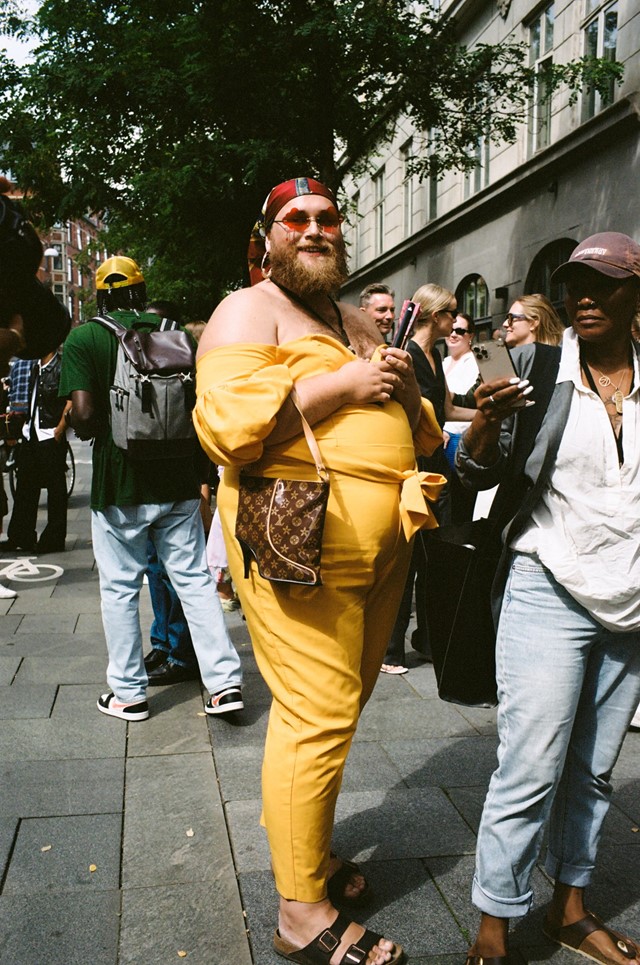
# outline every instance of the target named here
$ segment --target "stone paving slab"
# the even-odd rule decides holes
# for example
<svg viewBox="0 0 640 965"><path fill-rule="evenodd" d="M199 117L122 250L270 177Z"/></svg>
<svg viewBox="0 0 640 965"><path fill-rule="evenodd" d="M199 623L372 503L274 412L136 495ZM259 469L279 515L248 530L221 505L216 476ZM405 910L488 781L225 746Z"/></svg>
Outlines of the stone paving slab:
<svg viewBox="0 0 640 965"><path fill-rule="evenodd" d="M71 601L55 595L55 594L45 600L40 596L36 597L30 594L20 593L18 597L14 602L12 608L12 613L36 616L42 615L45 609L44 617L49 618L49 628L55 627L56 632L65 632L61 620L69 615ZM73 615L76 620L79 613L96 612L96 601L89 595L80 593L76 590L78 599L73 601Z"/></svg>
<svg viewBox="0 0 640 965"><path fill-rule="evenodd" d="M117 949L120 926L120 894L116 891L100 891L92 894L72 893L4 896L0 897L0 914L3 924L0 952L0 965L118 965Z"/></svg>
<svg viewBox="0 0 640 965"><path fill-rule="evenodd" d="M25 582L13 580L9 580L7 585L11 584L11 588L15 590L18 595L12 601L8 601L11 605L11 613L20 613L22 604L26 601L40 603L42 607L48 606L52 600L57 581L35 582Z"/></svg>
<svg viewBox="0 0 640 965"><path fill-rule="evenodd" d="M616 806L628 816L634 826L640 826L640 778L633 780L624 779L620 780L614 778L612 782L614 790L613 801ZM640 837L640 828L638 834ZM640 748L638 753L640 756Z"/></svg>
<svg viewBox="0 0 640 965"><path fill-rule="evenodd" d="M0 881L3 880L14 843L19 823L18 817L5 816L0 813ZM2 940L0 936L0 949L2 944Z"/></svg>
<svg viewBox="0 0 640 965"><path fill-rule="evenodd" d="M23 614L8 613L3 615L0 624L0 645L14 639L17 629L24 618ZM11 601L6 601L10 608Z"/></svg>
<svg viewBox="0 0 640 965"><path fill-rule="evenodd" d="M392 701L370 701L363 711L354 741L372 741L385 740L391 735L401 735L408 740L423 740L436 737L470 736L477 731L459 711L456 705L446 703L436 699L420 699L412 695Z"/></svg>
<svg viewBox="0 0 640 965"><path fill-rule="evenodd" d="M450 802L454 805L465 821L473 831L477 834L479 824L487 789L481 786L470 786L472 787L452 788L447 791Z"/></svg>
<svg viewBox="0 0 640 965"><path fill-rule="evenodd" d="M334 833L334 847L337 852L353 855L355 860L392 860L439 855L472 853L475 849L475 837L447 796L440 788L408 788L403 787L373 791L341 793L337 802Z"/></svg>
<svg viewBox="0 0 640 965"><path fill-rule="evenodd" d="M0 799L0 818L12 815L23 817L43 817L49 815L65 815L111 813L122 811L124 796L124 762L122 758L98 760L20 761L0 764L0 783L3 789Z"/></svg>
<svg viewBox="0 0 640 965"><path fill-rule="evenodd" d="M97 713L97 700L100 695L109 689L104 679L104 669L106 669L106 660L103 668L94 658L92 675L93 681L89 683L75 683L61 684L52 713L52 719L60 719L64 718L83 726L86 718L95 722ZM78 668L77 676L82 675L82 666ZM69 677L77 675L70 673L64 675Z"/></svg>
<svg viewBox="0 0 640 965"><path fill-rule="evenodd" d="M76 721L60 719L32 720L26 729L22 721L6 721L0 729L0 760L5 762L25 760L56 760L106 758L125 756L126 722L102 715L96 710L94 717L83 721L83 726L79 728Z"/></svg>
<svg viewBox="0 0 640 965"><path fill-rule="evenodd" d="M68 657L58 656L49 656L45 653L35 656L24 656L16 680L16 684L21 684L49 679L57 680L60 685L69 685L89 683L102 684L107 689L104 680L104 672L100 673L100 665L95 655L79 656L72 660ZM95 710L96 693L95 698L92 702ZM106 667L106 649L105 651L105 669Z"/></svg>
<svg viewBox="0 0 640 965"><path fill-rule="evenodd" d="M96 635L66 634L52 632L36 634L16 634L4 641L0 641L0 654L6 655L11 654L52 657L61 656L72 662L80 656L88 654L103 655L105 668L107 653L104 638Z"/></svg>
<svg viewBox="0 0 640 965"><path fill-rule="evenodd" d="M55 621L48 613L26 613L23 618L16 632L19 634L45 634L51 631L55 625L56 634L71 635L74 633L79 621L78 614L74 612L69 613L68 608L66 613L60 613L55 615Z"/></svg>
<svg viewBox="0 0 640 965"><path fill-rule="evenodd" d="M148 688L147 695L151 717L146 721L130 728L127 753L129 757L164 755L211 753L211 745L204 710L204 701L200 684L196 681L188 681L168 687Z"/></svg>
<svg viewBox="0 0 640 965"><path fill-rule="evenodd" d="M213 716L209 717L209 725L214 752L219 747L228 747L235 748L249 744L254 744L263 747L266 733L269 710L269 706L265 704L252 705L246 702L244 710L225 720Z"/></svg>
<svg viewBox="0 0 640 965"><path fill-rule="evenodd" d="M199 881L211 881L225 875L233 877L234 873L224 814L216 783L212 757L209 753L130 759L127 766L123 851L122 884L124 888L173 885ZM143 863L140 854L146 856Z"/></svg>
<svg viewBox="0 0 640 965"><path fill-rule="evenodd" d="M10 685L20 666L22 657L13 655L7 657L1 649L0 652L0 686L5 686Z"/></svg>
<svg viewBox="0 0 640 965"><path fill-rule="evenodd" d="M94 634L104 640L104 632L101 614L99 612L87 613L85 612L78 615L74 633L75 632L82 634Z"/></svg>
<svg viewBox="0 0 640 965"><path fill-rule="evenodd" d="M124 889L123 896L120 943L118 965L167 965L180 962L177 951L187 951L184 961L191 965L252 965L245 921L235 878L227 874L219 877L212 876L209 881L164 887ZM256 958L255 965L262 965L261 958ZM152 927L150 927L150 910L152 910Z"/></svg>
<svg viewBox="0 0 640 965"><path fill-rule="evenodd" d="M640 779L640 732L633 732L628 734L622 747L614 772L615 780L620 781L629 778L636 779Z"/></svg>
<svg viewBox="0 0 640 965"><path fill-rule="evenodd" d="M119 883L121 814L102 814L98 815L75 815L26 819L21 821L15 846L3 887L3 897L22 894L55 893L79 890L91 892L117 889Z"/></svg>
<svg viewBox="0 0 640 965"><path fill-rule="evenodd" d="M476 735L463 738L426 739L422 741L382 740L381 745L406 784L411 787L428 786L454 787L459 786L480 785L486 790L489 779L497 764L496 752L497 742L495 738Z"/></svg>
<svg viewBox="0 0 640 965"><path fill-rule="evenodd" d="M0 720L17 719L49 718L56 697L58 687L54 684L43 684L24 682L17 678L11 686L0 686Z"/></svg>

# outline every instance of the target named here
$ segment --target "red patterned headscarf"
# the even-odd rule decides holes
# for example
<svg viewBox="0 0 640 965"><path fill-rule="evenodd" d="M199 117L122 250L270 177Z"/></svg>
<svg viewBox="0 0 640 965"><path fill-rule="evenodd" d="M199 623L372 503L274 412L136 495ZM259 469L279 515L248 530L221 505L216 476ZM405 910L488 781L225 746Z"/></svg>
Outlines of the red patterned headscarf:
<svg viewBox="0 0 640 965"><path fill-rule="evenodd" d="M338 204L334 193L319 181L309 178L291 179L276 186L269 193L263 205L261 216L253 227L248 250L248 258L250 282L252 286L264 280L262 266L265 253L265 235L270 229L276 215L283 205L294 198L306 195L320 195L330 200L337 209Z"/></svg>

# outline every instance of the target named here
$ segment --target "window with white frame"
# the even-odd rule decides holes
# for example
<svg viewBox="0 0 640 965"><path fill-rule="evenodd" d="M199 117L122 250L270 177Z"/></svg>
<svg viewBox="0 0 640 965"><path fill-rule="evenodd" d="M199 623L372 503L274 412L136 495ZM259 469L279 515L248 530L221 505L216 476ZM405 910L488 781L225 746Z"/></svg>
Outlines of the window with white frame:
<svg viewBox="0 0 640 965"><path fill-rule="evenodd" d="M618 3L600 3L595 0L586 0L586 10L587 20L584 27L584 50L585 56L600 57L613 62L616 58L618 23ZM582 120L588 120L614 100L614 81L612 80L608 91L603 95L592 90L584 93L582 103Z"/></svg>
<svg viewBox="0 0 640 965"><path fill-rule="evenodd" d="M471 274L464 279L455 291L459 309L472 317L475 321L486 319L489 315L489 296L487 284L482 276L478 274Z"/></svg>
<svg viewBox="0 0 640 965"><path fill-rule="evenodd" d="M376 256L382 254L384 243L385 221L385 169L383 166L372 178L374 201L373 211L374 213L374 253Z"/></svg>
<svg viewBox="0 0 640 965"><path fill-rule="evenodd" d="M530 66L534 68L536 77L535 86L529 111L528 138L529 153L532 154L547 147L550 142L551 118L551 99L548 95L549 90L547 78L553 59L552 55L554 40L554 3L549 3L529 25Z"/></svg>
<svg viewBox="0 0 640 965"><path fill-rule="evenodd" d="M433 220L437 217L438 181L435 175L428 175L423 182L425 212L427 222ZM433 147L434 131L432 128L422 149L430 155L433 154Z"/></svg>
<svg viewBox="0 0 640 965"><path fill-rule="evenodd" d="M483 135L477 140L474 153L476 163L473 170L465 174L464 183L464 198L466 200L489 184L490 140L488 136Z"/></svg>
<svg viewBox="0 0 640 965"><path fill-rule="evenodd" d="M411 161L414 152L413 145L413 139L409 138L400 148L400 152L402 163L402 172L403 180L402 184L403 196L403 233L405 237L410 236L413 232L414 200L414 178L411 169Z"/></svg>
<svg viewBox="0 0 640 965"><path fill-rule="evenodd" d="M350 235L352 239L350 253L351 262L354 269L360 266L362 247L361 227L360 198L360 192L356 191L352 197L350 223L351 221L351 230Z"/></svg>

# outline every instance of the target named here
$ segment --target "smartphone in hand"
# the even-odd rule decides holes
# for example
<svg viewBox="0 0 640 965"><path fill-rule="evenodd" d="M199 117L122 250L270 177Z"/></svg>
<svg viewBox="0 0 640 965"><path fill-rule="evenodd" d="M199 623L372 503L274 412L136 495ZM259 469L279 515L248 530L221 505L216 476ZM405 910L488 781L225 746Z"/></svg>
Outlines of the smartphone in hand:
<svg viewBox="0 0 640 965"><path fill-rule="evenodd" d="M516 370L507 345L501 341L489 341L476 344L472 348L483 383L487 383L500 379L507 379L520 378ZM526 406L527 400L523 396L516 405L517 408Z"/></svg>
<svg viewBox="0 0 640 965"><path fill-rule="evenodd" d="M405 349L407 344L413 333L415 322L420 313L420 306L416 303L406 299L403 304L396 332L391 345L396 348Z"/></svg>
<svg viewBox="0 0 640 965"><path fill-rule="evenodd" d="M483 382L486 383L505 378L510 379L517 375L509 350L505 343L501 341L488 341L477 343L471 347Z"/></svg>

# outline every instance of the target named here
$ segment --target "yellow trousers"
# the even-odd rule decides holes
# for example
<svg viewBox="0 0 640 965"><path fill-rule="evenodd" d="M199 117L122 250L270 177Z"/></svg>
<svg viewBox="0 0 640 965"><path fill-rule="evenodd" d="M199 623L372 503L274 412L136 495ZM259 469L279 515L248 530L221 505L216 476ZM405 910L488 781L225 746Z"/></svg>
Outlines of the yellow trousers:
<svg viewBox="0 0 640 965"><path fill-rule="evenodd" d="M232 576L245 613L258 666L273 696L268 726L262 775L263 819L267 830L277 890L283 898L315 903L325 897L334 813L346 759L361 710L373 690L393 627L408 568L411 548L402 531L399 514L399 486L333 475L323 541L322 588L271 583L259 577L255 563L245 581L241 551L234 536L238 471L226 468L217 494Z"/></svg>

